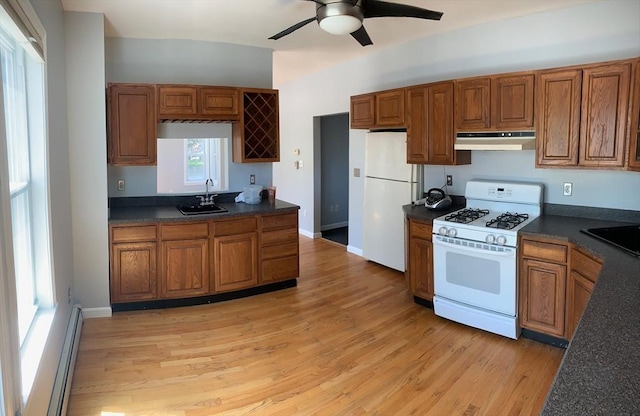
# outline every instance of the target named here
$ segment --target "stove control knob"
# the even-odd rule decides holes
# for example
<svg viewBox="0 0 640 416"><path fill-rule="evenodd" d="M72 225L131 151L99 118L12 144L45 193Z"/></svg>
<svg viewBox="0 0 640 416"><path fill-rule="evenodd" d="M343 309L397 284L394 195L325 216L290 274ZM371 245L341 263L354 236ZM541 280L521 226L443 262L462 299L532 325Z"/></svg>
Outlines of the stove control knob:
<svg viewBox="0 0 640 416"><path fill-rule="evenodd" d="M447 231L448 236L454 238L452 237L456 237L457 233L457 230L454 228L452 228Z"/></svg>
<svg viewBox="0 0 640 416"><path fill-rule="evenodd" d="M496 243L501 246L506 244L506 237L502 235L501 235L496 238Z"/></svg>
<svg viewBox="0 0 640 416"><path fill-rule="evenodd" d="M443 226L439 228L438 233L440 235L447 235L447 228Z"/></svg>
<svg viewBox="0 0 640 416"><path fill-rule="evenodd" d="M496 239L494 235L492 234L488 234L485 239L486 243L490 244L494 244Z"/></svg>

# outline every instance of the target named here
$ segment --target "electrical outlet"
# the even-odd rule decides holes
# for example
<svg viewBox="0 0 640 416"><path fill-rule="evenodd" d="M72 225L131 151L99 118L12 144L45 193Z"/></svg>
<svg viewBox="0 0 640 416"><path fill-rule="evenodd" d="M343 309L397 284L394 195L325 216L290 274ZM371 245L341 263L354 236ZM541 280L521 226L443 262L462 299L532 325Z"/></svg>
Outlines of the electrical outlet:
<svg viewBox="0 0 640 416"><path fill-rule="evenodd" d="M571 196L572 194L572 183L570 182L565 182L563 185L563 195L566 196Z"/></svg>
<svg viewBox="0 0 640 416"><path fill-rule="evenodd" d="M453 184L453 182L452 175L446 175L446 185L448 186L452 186Z"/></svg>
<svg viewBox="0 0 640 416"><path fill-rule="evenodd" d="M353 176L356 177L360 177L360 168L354 168L353 171Z"/></svg>
<svg viewBox="0 0 640 416"><path fill-rule="evenodd" d="M123 179L118 179L117 182L117 190L120 191L125 191L125 180Z"/></svg>
<svg viewBox="0 0 640 416"><path fill-rule="evenodd" d="M252 174L250 176L250 184L253 184L251 185L255 184L255 176L256 175Z"/></svg>

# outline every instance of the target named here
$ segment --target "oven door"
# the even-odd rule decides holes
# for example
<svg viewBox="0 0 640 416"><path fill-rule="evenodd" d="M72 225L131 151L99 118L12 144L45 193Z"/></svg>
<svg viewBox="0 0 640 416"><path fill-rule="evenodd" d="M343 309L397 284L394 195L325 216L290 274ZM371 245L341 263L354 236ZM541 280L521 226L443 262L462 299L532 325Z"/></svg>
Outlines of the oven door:
<svg viewBox="0 0 640 416"><path fill-rule="evenodd" d="M438 235L433 235L434 269L434 287L435 295L465 304L511 316L516 316L517 293L516 278L516 249L512 247L501 247Z"/></svg>

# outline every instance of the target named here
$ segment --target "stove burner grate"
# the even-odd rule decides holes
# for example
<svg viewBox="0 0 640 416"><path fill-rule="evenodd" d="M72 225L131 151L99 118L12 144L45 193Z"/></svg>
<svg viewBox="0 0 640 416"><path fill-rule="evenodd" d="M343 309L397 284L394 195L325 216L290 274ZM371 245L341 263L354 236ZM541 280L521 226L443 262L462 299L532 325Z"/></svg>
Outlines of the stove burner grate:
<svg viewBox="0 0 640 416"><path fill-rule="evenodd" d="M469 223L488 214L490 210L478 209L474 209L466 208L446 216L443 220L451 222L464 223L464 224Z"/></svg>
<svg viewBox="0 0 640 416"><path fill-rule="evenodd" d="M486 223L486 227L492 228L507 229L513 229L518 225L525 221L529 218L529 214L525 214L511 213L507 212L500 215L494 219L490 220Z"/></svg>

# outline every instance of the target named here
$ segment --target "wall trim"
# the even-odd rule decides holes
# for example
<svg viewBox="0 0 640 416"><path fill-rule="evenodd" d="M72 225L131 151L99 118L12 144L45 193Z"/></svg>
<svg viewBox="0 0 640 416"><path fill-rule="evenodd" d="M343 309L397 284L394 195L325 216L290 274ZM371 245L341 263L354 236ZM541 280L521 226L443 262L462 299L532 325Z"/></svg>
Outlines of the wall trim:
<svg viewBox="0 0 640 416"><path fill-rule="evenodd" d="M81 308L83 319L101 318L108 317L112 317L112 311L111 307L99 307L95 308Z"/></svg>
<svg viewBox="0 0 640 416"><path fill-rule="evenodd" d="M314 239L323 237L322 236L321 233L313 233L301 228L299 228L299 234L306 236L306 237Z"/></svg>
<svg viewBox="0 0 640 416"><path fill-rule="evenodd" d="M348 226L348 221L343 221L341 222L323 225L321 227L321 231L325 231L333 229L340 228Z"/></svg>
<svg viewBox="0 0 640 416"><path fill-rule="evenodd" d="M350 253L355 254L361 257L363 256L362 251L362 249L356 247L351 245L348 245L347 247L347 251Z"/></svg>

